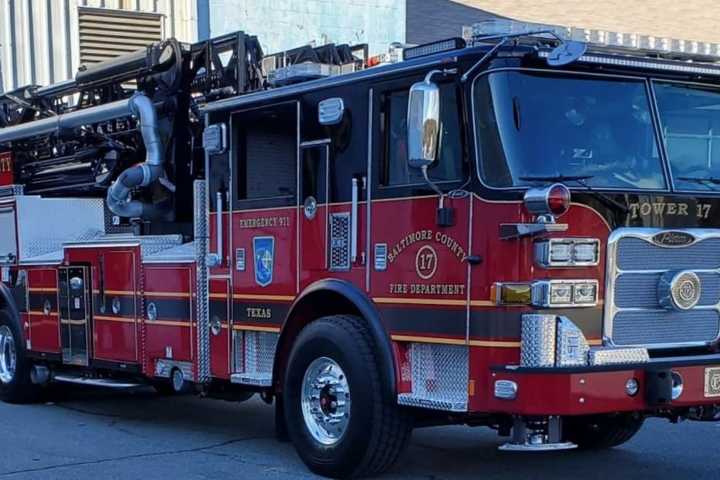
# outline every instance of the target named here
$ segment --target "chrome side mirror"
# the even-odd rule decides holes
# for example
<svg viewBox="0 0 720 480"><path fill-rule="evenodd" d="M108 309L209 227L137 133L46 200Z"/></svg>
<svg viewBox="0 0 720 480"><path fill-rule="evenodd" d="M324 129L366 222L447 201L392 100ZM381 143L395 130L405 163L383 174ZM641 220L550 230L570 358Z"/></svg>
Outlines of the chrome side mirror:
<svg viewBox="0 0 720 480"><path fill-rule="evenodd" d="M439 133L440 111L440 92L438 86L429 79L435 71L429 73L424 81L416 83L410 88L407 114L408 162L411 167L418 168L427 168L436 160Z"/></svg>

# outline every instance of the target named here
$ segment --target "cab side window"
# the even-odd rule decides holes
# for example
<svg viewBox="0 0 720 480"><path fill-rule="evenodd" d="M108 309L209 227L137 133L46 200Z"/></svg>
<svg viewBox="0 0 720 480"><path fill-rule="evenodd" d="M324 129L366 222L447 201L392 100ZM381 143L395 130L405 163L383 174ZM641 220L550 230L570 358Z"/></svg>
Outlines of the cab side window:
<svg viewBox="0 0 720 480"><path fill-rule="evenodd" d="M408 89L386 92L381 98L381 136L384 140L384 151L381 163L380 182L382 186L398 186L424 184L424 180L420 169L410 167L407 162L407 110L409 94ZM430 179L436 182L448 182L462 180L464 176L463 153L459 101L456 84L452 83L440 84L441 99L440 114L440 134L437 160L428 169Z"/></svg>
<svg viewBox="0 0 720 480"><path fill-rule="evenodd" d="M294 199L296 192L296 164L297 134L295 105L284 105L240 114L236 133L237 196L238 200L277 199Z"/></svg>

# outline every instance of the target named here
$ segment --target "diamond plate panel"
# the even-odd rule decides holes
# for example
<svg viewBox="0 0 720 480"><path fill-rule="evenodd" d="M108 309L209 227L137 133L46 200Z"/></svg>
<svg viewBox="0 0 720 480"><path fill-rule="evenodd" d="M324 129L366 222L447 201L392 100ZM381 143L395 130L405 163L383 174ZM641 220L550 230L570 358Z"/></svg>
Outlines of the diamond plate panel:
<svg viewBox="0 0 720 480"><path fill-rule="evenodd" d="M335 213L330 215L330 249L329 247L330 257L329 262L330 270L350 270L350 214L346 212L344 213Z"/></svg>
<svg viewBox="0 0 720 480"><path fill-rule="evenodd" d="M588 352L589 365L594 366L629 364L645 363L649 362L649 355L647 349L643 348L593 348Z"/></svg>
<svg viewBox="0 0 720 480"><path fill-rule="evenodd" d="M204 180L195 180L194 185L194 220L195 254L197 259L196 268L196 286L197 298L196 305L198 358L197 366L199 382L207 382L211 379L210 372L210 330L209 307L209 291L208 270L206 259L208 252L208 217L206 184Z"/></svg>
<svg viewBox="0 0 720 480"><path fill-rule="evenodd" d="M20 261L26 261L44 255L57 252L58 258L62 258L61 250L64 243L76 241L87 241L100 238L104 233L103 199L43 198L36 196L16 196L18 242L19 248L18 257Z"/></svg>
<svg viewBox="0 0 720 480"><path fill-rule="evenodd" d="M271 374L273 369L275 355L279 334L266 332L244 331L244 358L243 369L245 374Z"/></svg>
<svg viewBox="0 0 720 480"><path fill-rule="evenodd" d="M412 377L412 393L405 393L398 396L399 403L405 405L460 412L467 411L468 397L468 348L464 346L411 343L410 348L410 354Z"/></svg>
<svg viewBox="0 0 720 480"><path fill-rule="evenodd" d="M553 367L555 363L557 319L555 315L526 314L522 315L521 334L521 367Z"/></svg>

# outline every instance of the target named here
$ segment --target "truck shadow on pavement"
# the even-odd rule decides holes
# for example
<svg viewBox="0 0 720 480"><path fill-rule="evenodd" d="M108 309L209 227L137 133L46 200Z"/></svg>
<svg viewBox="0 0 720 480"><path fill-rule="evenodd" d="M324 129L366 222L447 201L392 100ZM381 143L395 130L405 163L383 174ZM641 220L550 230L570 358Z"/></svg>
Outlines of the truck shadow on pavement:
<svg viewBox="0 0 720 480"><path fill-rule="evenodd" d="M169 453L202 451L229 460L274 468L282 476L311 477L289 443L278 442L274 436L274 410L256 397L242 403L202 399L192 395L164 397L147 388L124 393L80 388L55 387L44 406L64 410L70 418L90 424L100 423L113 428L112 433L105 437L109 445L118 440L111 437L142 439L150 446L174 445L178 449ZM409 448L393 470L382 478L476 479L513 478L593 479L622 478L717 478L714 466L685 460L678 462L678 455L668 453L679 448L693 450L696 457L703 457L702 453L673 434L676 427L654 420L647 423L639 435L625 446L611 450L594 452L509 453L496 450L504 440L488 429L457 426L420 429L415 431ZM711 442L699 440L709 454L720 439L717 425L705 424L706 434L714 435ZM693 430L684 429L688 436L697 438Z"/></svg>

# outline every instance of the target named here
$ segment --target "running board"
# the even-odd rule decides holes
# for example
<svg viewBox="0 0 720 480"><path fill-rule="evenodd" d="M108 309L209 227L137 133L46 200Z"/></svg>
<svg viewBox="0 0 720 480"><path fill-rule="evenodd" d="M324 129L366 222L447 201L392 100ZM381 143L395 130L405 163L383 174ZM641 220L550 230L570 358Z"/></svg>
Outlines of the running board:
<svg viewBox="0 0 720 480"><path fill-rule="evenodd" d="M54 375L53 380L57 382L99 387L119 389L127 389L144 386L141 384L112 379L104 379L90 378L78 376L66 375Z"/></svg>
<svg viewBox="0 0 720 480"><path fill-rule="evenodd" d="M269 373L236 373L231 375L231 383L236 384L257 386L264 387L268 387L272 385L272 375Z"/></svg>

